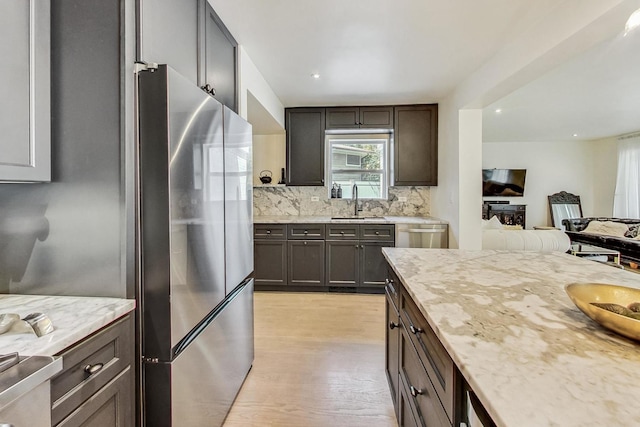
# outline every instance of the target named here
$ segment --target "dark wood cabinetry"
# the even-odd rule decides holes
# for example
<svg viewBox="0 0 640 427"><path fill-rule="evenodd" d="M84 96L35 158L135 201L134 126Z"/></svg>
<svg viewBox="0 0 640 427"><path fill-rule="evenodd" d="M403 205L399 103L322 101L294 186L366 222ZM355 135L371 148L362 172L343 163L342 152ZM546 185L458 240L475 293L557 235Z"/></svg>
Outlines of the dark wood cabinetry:
<svg viewBox="0 0 640 427"><path fill-rule="evenodd" d="M383 287L387 272L384 258L381 251L381 247L394 247L394 225L336 225L332 224L327 226L326 259L326 268L327 286L334 286Z"/></svg>
<svg viewBox="0 0 640 427"><path fill-rule="evenodd" d="M386 265L381 248L394 246L395 226L391 224L345 224L296 223L287 225L281 224L254 224L254 248L255 282L258 289L284 289L299 286L307 288L315 287L319 290L326 290L330 287L355 288L362 292L380 292L387 276Z"/></svg>
<svg viewBox="0 0 640 427"><path fill-rule="evenodd" d="M394 186L437 186L438 170L438 107L436 103L427 105L398 106L394 107Z"/></svg>
<svg viewBox="0 0 640 427"><path fill-rule="evenodd" d="M134 402L133 398L134 376L132 365L133 355L133 317L128 315L104 328L77 344L59 354L63 360L63 370L51 379L51 397L52 407L51 414L52 426L70 426L87 425L124 427L134 425Z"/></svg>
<svg viewBox="0 0 640 427"><path fill-rule="evenodd" d="M286 150L286 163L287 185L294 186L324 186L324 140L325 118L325 108L293 108L285 110Z"/></svg>
<svg viewBox="0 0 640 427"><path fill-rule="evenodd" d="M393 107L387 106L372 106L370 107L336 107L326 108L326 129L343 129L364 128L393 129Z"/></svg>
<svg viewBox="0 0 640 427"><path fill-rule="evenodd" d="M254 227L254 263L255 285L273 285L278 286L287 284L287 254L286 225L280 224L256 224Z"/></svg>
<svg viewBox="0 0 640 427"><path fill-rule="evenodd" d="M296 186L324 185L324 174L325 130L353 129L360 128L393 129L394 133L393 163L394 171L392 186L437 186L438 170L438 104L426 104L424 105L349 107L290 108L285 110L287 178L287 185Z"/></svg>
<svg viewBox="0 0 640 427"><path fill-rule="evenodd" d="M201 87L205 87L216 99L234 111L238 113L237 104L237 43L213 9L207 0L199 0L199 23L198 28L199 32L198 59L198 83Z"/></svg>

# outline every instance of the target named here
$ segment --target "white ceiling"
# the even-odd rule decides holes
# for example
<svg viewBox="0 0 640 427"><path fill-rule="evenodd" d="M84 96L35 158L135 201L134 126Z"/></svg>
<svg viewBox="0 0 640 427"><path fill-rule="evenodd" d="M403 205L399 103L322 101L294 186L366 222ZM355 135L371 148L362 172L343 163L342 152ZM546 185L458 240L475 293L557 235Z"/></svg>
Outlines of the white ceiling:
<svg viewBox="0 0 640 427"><path fill-rule="evenodd" d="M467 77L475 71L520 33L544 20L563 1L552 0L209 0L232 34L244 48L284 106L362 105L439 102ZM582 138L590 139L619 134L640 129L640 96L634 96L640 74L637 54L629 55L631 48L638 52L638 36L607 44L515 92L485 110L484 133L487 141L567 140L576 132ZM249 99L249 113L271 133L277 132L277 125L255 99ZM504 111L499 117L492 112L499 107ZM311 73L320 73L320 79L313 80ZM262 125L254 123L254 127L259 133Z"/></svg>

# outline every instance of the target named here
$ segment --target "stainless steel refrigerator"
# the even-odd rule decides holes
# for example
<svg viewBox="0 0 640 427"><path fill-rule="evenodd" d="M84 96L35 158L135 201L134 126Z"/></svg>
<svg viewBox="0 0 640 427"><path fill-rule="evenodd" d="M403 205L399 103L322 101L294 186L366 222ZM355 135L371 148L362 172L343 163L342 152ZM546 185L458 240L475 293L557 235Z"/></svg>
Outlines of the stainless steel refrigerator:
<svg viewBox="0 0 640 427"><path fill-rule="evenodd" d="M253 328L252 148L251 125L168 66L160 65L138 71L139 207L140 289L143 419L146 426L220 426L251 366L254 357Z"/></svg>

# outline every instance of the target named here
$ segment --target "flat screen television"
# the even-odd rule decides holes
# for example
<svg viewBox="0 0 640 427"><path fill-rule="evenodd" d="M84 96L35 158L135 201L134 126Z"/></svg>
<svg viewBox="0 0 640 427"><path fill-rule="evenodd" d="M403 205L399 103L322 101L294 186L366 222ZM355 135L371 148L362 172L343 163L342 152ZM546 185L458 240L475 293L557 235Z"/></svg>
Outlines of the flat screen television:
<svg viewBox="0 0 640 427"><path fill-rule="evenodd" d="M483 169L483 197L523 197L526 173L526 169Z"/></svg>

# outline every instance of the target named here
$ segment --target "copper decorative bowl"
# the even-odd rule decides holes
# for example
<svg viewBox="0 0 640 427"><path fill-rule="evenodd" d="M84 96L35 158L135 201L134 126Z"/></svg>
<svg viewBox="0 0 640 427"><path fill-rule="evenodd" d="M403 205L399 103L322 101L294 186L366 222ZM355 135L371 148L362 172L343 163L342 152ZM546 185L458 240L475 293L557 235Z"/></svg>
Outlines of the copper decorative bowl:
<svg viewBox="0 0 640 427"><path fill-rule="evenodd" d="M631 339L640 341L640 320L605 309L592 304L616 304L620 306L626 307L633 303L640 303L640 289L608 284L596 283L573 283L566 285L565 290L570 298L577 307L590 318L604 327Z"/></svg>

